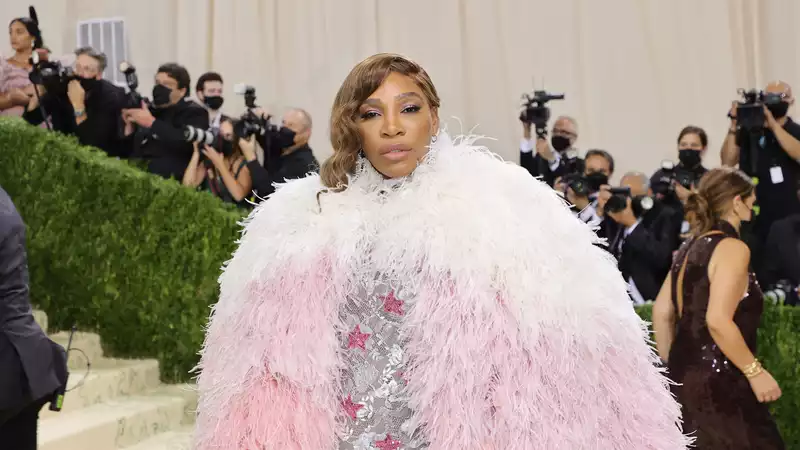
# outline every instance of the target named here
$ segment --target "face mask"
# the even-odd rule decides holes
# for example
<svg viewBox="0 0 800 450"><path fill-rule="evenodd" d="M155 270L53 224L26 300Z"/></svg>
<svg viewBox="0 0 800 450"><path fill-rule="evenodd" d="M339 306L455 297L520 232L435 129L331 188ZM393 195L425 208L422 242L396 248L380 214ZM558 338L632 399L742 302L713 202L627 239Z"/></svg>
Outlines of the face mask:
<svg viewBox="0 0 800 450"><path fill-rule="evenodd" d="M592 172L585 176L589 188L591 192L595 192L599 191L601 186L608 184L608 176L600 172Z"/></svg>
<svg viewBox="0 0 800 450"><path fill-rule="evenodd" d="M224 100L222 96L208 96L204 98L204 102L209 109L214 110L219 110L223 104Z"/></svg>
<svg viewBox="0 0 800 450"><path fill-rule="evenodd" d="M281 127L279 131L279 139L278 139L281 148L286 148L290 147L295 144L294 140L297 134L292 130L286 127Z"/></svg>
<svg viewBox="0 0 800 450"><path fill-rule="evenodd" d="M689 149L679 149L679 160L682 165L687 168L691 169L696 167L700 165L702 160L701 152L695 150Z"/></svg>
<svg viewBox="0 0 800 450"><path fill-rule="evenodd" d="M569 138L562 136L556 135L551 138L551 144L554 150L560 152L565 150L569 148L571 144Z"/></svg>
<svg viewBox="0 0 800 450"><path fill-rule="evenodd" d="M742 223L747 223L751 222L753 214L753 209L750 208L745 205L745 206L749 211L749 213L747 218L739 216L737 212L737 215Z"/></svg>
<svg viewBox="0 0 800 450"><path fill-rule="evenodd" d="M233 145L232 141L226 139L222 139L220 149L221 153L225 156L228 156L232 155L233 151Z"/></svg>
<svg viewBox="0 0 800 450"><path fill-rule="evenodd" d="M91 90L97 86L99 80L92 78L79 78L81 77L77 78L82 88L87 92L91 91Z"/></svg>
<svg viewBox="0 0 800 450"><path fill-rule="evenodd" d="M158 107L164 106L170 104L170 98L172 90L164 85L156 84L153 88L152 94L153 100L153 104Z"/></svg>
<svg viewBox="0 0 800 450"><path fill-rule="evenodd" d="M789 103L782 101L780 103L774 104L769 104L768 107L769 110L772 114L774 118L778 119L786 116L789 107Z"/></svg>

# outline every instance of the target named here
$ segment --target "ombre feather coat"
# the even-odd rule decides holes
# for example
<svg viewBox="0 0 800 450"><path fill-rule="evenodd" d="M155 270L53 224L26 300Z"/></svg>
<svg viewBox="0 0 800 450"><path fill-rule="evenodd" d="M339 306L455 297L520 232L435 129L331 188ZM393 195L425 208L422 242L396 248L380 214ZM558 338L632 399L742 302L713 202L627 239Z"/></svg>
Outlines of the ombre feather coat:
<svg viewBox="0 0 800 450"><path fill-rule="evenodd" d="M250 215L238 248L220 278L222 296L213 309L199 367L198 385L200 393L194 449L280 449L325 450L337 448L337 421L342 409L339 307L362 280L378 271L412 286L418 294L414 306L406 312L402 326L411 365L405 374L414 422L422 428L432 450L479 449L483 450L562 449L680 450L691 441L681 431L679 406L668 391L668 382L655 365L657 359L647 342L646 326L633 310L624 282L611 256L595 245L595 233L575 218L559 195L518 166L503 162L471 138L452 139L443 132L415 173L391 187L364 159L344 192L326 194L317 175L286 183Z"/></svg>

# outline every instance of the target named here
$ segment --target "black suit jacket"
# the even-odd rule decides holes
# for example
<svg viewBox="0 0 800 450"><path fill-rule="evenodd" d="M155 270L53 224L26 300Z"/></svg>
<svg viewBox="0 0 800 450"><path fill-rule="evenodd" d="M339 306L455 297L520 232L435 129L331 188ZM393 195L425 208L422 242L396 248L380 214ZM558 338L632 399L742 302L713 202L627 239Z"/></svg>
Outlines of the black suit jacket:
<svg viewBox="0 0 800 450"><path fill-rule="evenodd" d="M150 129L144 129L140 128L127 138L131 158L145 160L148 164L148 171L166 178L174 178L181 181L193 153L193 145L184 139L184 131L187 125L205 130L209 129L209 118L207 110L195 103L184 99L174 105L164 108L155 108L151 110L156 120Z"/></svg>
<svg viewBox="0 0 800 450"><path fill-rule="evenodd" d="M66 357L64 349L50 340L34 320L29 299L27 258L25 248L25 226L9 196L0 187L0 369L0 422L11 412L50 395L66 382Z"/></svg>
<svg viewBox="0 0 800 450"><path fill-rule="evenodd" d="M787 280L796 285L800 284L800 213L774 222L771 227L764 250L763 269L759 275L760 281L766 290L781 280Z"/></svg>
<svg viewBox="0 0 800 450"><path fill-rule="evenodd" d="M562 152L559 164L554 171L550 169L550 163L539 155L534 149L532 152L524 152L520 151L520 165L527 170L533 176L539 178L552 187L557 178L572 173L583 173L584 167L584 160L578 157L569 159Z"/></svg>
<svg viewBox="0 0 800 450"><path fill-rule="evenodd" d="M609 218L605 218L602 228L609 243L608 248L618 259L618 266L626 280L632 278L639 292L645 300L654 300L669 271L672 261L672 254L679 246L682 217L681 212L656 202L653 208L643 215L639 224L627 238L624 237L624 228Z"/></svg>
<svg viewBox="0 0 800 450"><path fill-rule="evenodd" d="M46 111L51 118L53 129L68 135L75 135L81 144L96 147L101 149L111 156L123 156L124 147L120 134L122 125L121 112L125 99L125 93L123 89L105 80L100 80L94 88L87 92L85 102L86 118L79 126L76 122L74 108L64 93L57 95L48 93L43 96L41 101ZM39 125L44 119L41 109L24 112L23 116L30 124Z"/></svg>

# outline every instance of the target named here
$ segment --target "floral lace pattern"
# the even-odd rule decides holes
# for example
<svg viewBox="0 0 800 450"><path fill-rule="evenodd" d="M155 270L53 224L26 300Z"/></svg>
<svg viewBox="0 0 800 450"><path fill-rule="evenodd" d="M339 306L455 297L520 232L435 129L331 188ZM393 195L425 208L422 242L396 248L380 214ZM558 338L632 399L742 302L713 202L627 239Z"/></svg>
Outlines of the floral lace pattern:
<svg viewBox="0 0 800 450"><path fill-rule="evenodd" d="M407 450L428 448L419 430L411 430L407 424L412 412L408 407L403 372L406 362L400 328L403 317L414 298L413 293L377 278L373 285L361 287L357 295L348 298L339 314L346 329L339 337L344 353L345 370L342 375L343 391L347 397L341 400L339 431L339 450Z"/></svg>

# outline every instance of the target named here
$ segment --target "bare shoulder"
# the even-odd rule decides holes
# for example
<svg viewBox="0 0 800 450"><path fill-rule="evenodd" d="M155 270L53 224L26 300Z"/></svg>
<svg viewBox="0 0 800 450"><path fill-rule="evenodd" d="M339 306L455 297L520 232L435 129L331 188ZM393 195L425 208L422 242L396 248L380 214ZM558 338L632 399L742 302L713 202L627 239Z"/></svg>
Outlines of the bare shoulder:
<svg viewBox="0 0 800 450"><path fill-rule="evenodd" d="M714 249L709 265L709 275L712 276L719 270L735 272L747 271L749 266L751 252L748 246L744 242L739 239L733 238L724 238Z"/></svg>

